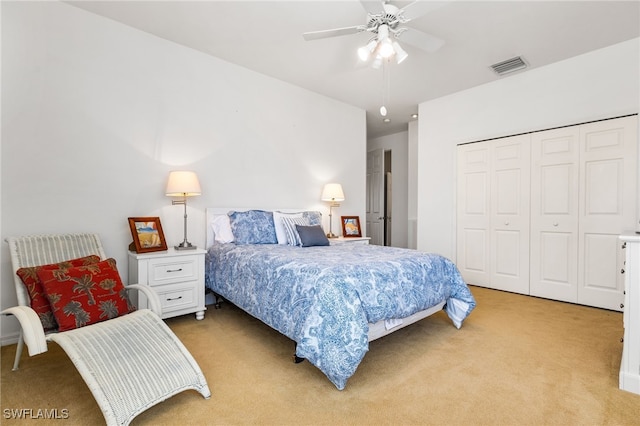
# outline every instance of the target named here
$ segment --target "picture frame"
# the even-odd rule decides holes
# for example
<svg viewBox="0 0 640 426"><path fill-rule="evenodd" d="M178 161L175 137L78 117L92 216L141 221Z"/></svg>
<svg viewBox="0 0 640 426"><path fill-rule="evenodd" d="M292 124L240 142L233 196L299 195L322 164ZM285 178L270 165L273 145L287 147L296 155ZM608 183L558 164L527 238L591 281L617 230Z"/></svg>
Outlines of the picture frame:
<svg viewBox="0 0 640 426"><path fill-rule="evenodd" d="M344 238L357 237L361 237L362 235L360 223L359 216L341 216L342 233Z"/></svg>
<svg viewBox="0 0 640 426"><path fill-rule="evenodd" d="M129 217L128 221L133 239L133 243L129 247L129 249L138 253L142 253L160 251L167 251L167 245L159 217Z"/></svg>

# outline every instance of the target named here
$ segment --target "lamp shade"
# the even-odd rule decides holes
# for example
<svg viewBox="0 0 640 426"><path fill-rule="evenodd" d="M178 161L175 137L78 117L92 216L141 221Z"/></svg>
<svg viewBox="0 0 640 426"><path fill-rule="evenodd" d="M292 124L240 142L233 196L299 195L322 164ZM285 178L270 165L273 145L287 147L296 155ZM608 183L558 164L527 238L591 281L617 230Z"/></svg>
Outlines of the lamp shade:
<svg viewBox="0 0 640 426"><path fill-rule="evenodd" d="M322 201L344 201L345 199L344 193L341 184L337 183L329 183L324 186L321 198Z"/></svg>
<svg viewBox="0 0 640 426"><path fill-rule="evenodd" d="M201 194L201 189L198 178L195 172L189 171L172 171L170 173L166 189L166 196L193 196Z"/></svg>

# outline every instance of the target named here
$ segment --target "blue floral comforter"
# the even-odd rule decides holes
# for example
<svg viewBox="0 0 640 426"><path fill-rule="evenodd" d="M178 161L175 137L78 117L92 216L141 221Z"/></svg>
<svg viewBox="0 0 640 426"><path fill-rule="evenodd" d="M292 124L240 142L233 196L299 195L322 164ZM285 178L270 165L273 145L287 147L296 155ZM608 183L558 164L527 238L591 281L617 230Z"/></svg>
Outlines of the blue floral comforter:
<svg viewBox="0 0 640 426"><path fill-rule="evenodd" d="M306 359L320 369L338 389L342 390L368 350L368 324L383 320L404 318L446 300L445 310L456 327L460 328L462 322L475 307L475 300L454 264L442 256L406 249L369 245L347 244L319 247L300 247L274 244L252 245L230 244L215 244L208 250L206 266L206 286L212 290L297 343L296 355Z"/></svg>

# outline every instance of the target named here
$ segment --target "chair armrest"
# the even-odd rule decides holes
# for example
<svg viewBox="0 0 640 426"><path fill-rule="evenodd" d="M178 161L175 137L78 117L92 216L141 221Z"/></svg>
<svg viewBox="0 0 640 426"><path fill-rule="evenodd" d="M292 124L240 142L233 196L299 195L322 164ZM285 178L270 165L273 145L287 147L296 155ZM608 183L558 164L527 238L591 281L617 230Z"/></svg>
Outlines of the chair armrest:
<svg viewBox="0 0 640 426"><path fill-rule="evenodd" d="M48 349L44 331L40 319L33 309L27 306L15 306L4 310L0 313L4 315L14 315L18 320L22 329L22 333L24 341L28 348L29 356L33 356L47 351Z"/></svg>
<svg viewBox="0 0 640 426"><path fill-rule="evenodd" d="M162 307L161 302L156 292L151 288L147 286L138 284L132 284L125 287L127 290L132 289L140 291L144 293L148 300L149 309L161 317L162 315Z"/></svg>

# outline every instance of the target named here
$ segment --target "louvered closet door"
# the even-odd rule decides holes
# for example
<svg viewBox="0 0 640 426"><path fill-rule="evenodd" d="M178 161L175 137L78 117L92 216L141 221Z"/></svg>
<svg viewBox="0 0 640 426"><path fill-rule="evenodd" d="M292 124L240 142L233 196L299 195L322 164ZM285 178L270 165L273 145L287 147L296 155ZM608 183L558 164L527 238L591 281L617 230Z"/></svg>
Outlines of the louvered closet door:
<svg viewBox="0 0 640 426"><path fill-rule="evenodd" d="M577 298L578 236L579 164L579 130L578 126L533 133L531 144L531 222L530 295L575 303Z"/></svg>
<svg viewBox="0 0 640 426"><path fill-rule="evenodd" d="M490 266L489 262L490 248L490 219L489 210L490 206L489 145L488 141L458 146L457 219L457 265L465 281L471 284L482 286L490 286Z"/></svg>
<svg viewBox="0 0 640 426"><path fill-rule="evenodd" d="M618 119L601 121L580 126L581 145L580 162L580 180L582 184L580 192L579 227L578 303L606 308L619 310L623 299L623 277L619 272L623 262L623 253L618 240L618 235L623 232L634 230L637 189L636 173L637 161L637 115Z"/></svg>
<svg viewBox="0 0 640 426"><path fill-rule="evenodd" d="M522 135L491 141L490 148L491 179L490 186L491 213L490 218L490 242L491 288L525 294L529 294L529 231L530 209L530 135Z"/></svg>

